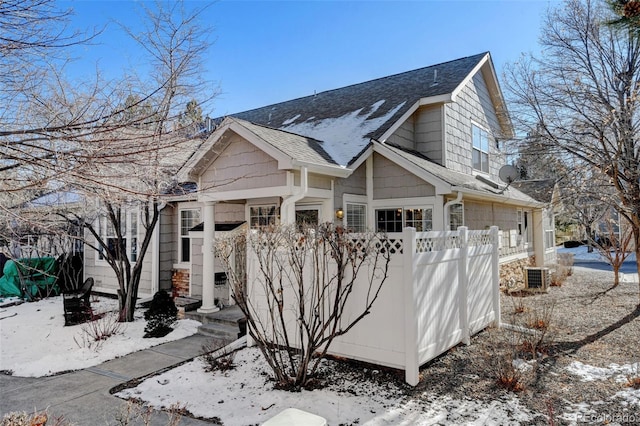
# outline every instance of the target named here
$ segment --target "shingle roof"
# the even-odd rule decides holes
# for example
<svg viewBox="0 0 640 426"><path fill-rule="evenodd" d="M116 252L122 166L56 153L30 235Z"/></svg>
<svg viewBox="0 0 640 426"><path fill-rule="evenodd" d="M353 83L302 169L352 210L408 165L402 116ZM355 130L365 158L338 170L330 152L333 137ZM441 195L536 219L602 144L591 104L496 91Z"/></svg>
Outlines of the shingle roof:
<svg viewBox="0 0 640 426"><path fill-rule="evenodd" d="M323 165L337 166L337 164L323 148L324 142L319 141L312 138L268 127L233 118L236 122L285 154L296 160L306 162Z"/></svg>
<svg viewBox="0 0 640 426"><path fill-rule="evenodd" d="M516 181L512 183L512 186L524 193L541 202L547 203L551 203L553 195L553 191L556 183L554 179L541 179L539 180L534 180Z"/></svg>
<svg viewBox="0 0 640 426"><path fill-rule="evenodd" d="M231 115L231 116L257 124L309 137L324 142L321 148L337 163L345 167L369 143L371 138L378 139L416 103L423 98L452 93L487 54L483 53L426 67L308 96Z"/></svg>
<svg viewBox="0 0 640 426"><path fill-rule="evenodd" d="M516 201L528 203L535 203L537 200L526 194L510 186L506 191L502 191L504 186L497 183L494 185L488 184L489 180L480 180L471 175L466 174L448 169L430 160L419 153L391 144L384 144L385 147L430 174L454 187L477 191L495 195L502 195Z"/></svg>

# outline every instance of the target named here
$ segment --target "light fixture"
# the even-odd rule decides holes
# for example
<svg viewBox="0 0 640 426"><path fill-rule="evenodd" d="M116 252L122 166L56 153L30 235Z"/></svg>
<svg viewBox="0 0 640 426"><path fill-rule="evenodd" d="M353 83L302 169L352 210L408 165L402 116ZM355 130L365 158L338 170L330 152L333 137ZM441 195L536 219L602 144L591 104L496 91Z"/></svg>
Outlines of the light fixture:
<svg viewBox="0 0 640 426"><path fill-rule="evenodd" d="M335 215L337 219L342 220L344 216L344 212L342 208L341 207L336 210Z"/></svg>

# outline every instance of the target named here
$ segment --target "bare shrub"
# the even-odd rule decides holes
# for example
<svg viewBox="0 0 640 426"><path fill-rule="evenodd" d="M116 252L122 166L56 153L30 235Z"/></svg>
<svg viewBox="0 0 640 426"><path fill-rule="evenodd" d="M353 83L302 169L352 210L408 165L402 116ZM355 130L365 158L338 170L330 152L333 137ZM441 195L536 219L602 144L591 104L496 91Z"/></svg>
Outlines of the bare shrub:
<svg viewBox="0 0 640 426"><path fill-rule="evenodd" d="M635 389L640 389L640 364L636 363L635 371L634 371L629 375L627 377L627 386L632 388Z"/></svg>
<svg viewBox="0 0 640 426"><path fill-rule="evenodd" d="M275 377L276 387L293 390L316 385L314 376L321 361L326 355L333 340L347 333L370 312L388 276L389 264L394 248L384 235L372 232L353 234L341 227L328 223L315 226L289 226L269 227L250 234L246 239L218 240L217 254L222 263L232 288L232 296L246 317L249 336L258 346ZM247 251L257 272L251 279L251 285L260 296L249 297L245 288L244 271L237 271L233 256L245 243L248 247Z"/></svg>
<svg viewBox="0 0 640 426"><path fill-rule="evenodd" d="M204 370L208 372L217 371L227 371L235 368L235 356L237 352L233 350L226 349L227 342L220 339L215 339L212 343L203 346L203 354L202 358L208 366Z"/></svg>
<svg viewBox="0 0 640 426"><path fill-rule="evenodd" d="M525 321L525 326L533 330L532 334L528 334L526 339L524 339L522 347L523 352L529 352L531 355L531 359L535 359L547 353L549 347L553 340L554 336L552 332L553 313L556 305L555 301L550 301L535 309L530 310L526 316Z"/></svg>
<svg viewBox="0 0 640 426"><path fill-rule="evenodd" d="M494 329L489 331L490 338L484 355L492 375L495 379L495 383L500 387L513 392L520 392L526 389L528 378L526 369L521 368L521 363L518 363L519 357L518 355L522 337L520 333L505 329Z"/></svg>
<svg viewBox="0 0 640 426"><path fill-rule="evenodd" d="M109 338L122 332L123 324L116 313L110 312L94 318L93 320L82 325L80 340L79 340L74 337L74 340L80 348L86 348L98 351L103 342Z"/></svg>
<svg viewBox="0 0 640 426"><path fill-rule="evenodd" d="M12 412L5 414L0 422L0 426L71 426L71 423L62 416L53 417L46 411L35 412L32 414L28 414L25 412Z"/></svg>
<svg viewBox="0 0 640 426"><path fill-rule="evenodd" d="M145 426L150 426L152 423L152 417L154 410L150 407L139 403L135 401L128 401L115 416L116 424L120 426L131 426L135 424L141 424L136 420L139 420ZM166 426L177 426L180 424L182 416L186 413L186 406L179 403L174 403L164 410L168 417Z"/></svg>

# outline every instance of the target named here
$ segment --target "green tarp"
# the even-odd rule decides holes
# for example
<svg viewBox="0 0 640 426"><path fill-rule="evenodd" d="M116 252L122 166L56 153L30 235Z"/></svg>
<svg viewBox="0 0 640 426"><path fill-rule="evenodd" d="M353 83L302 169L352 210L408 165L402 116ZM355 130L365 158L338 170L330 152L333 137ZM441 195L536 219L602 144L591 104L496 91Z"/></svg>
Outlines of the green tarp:
<svg viewBox="0 0 640 426"><path fill-rule="evenodd" d="M14 297L32 298L38 296L45 296L58 295L60 291L56 283L57 264L55 258L51 257L45 257L43 258L23 258L16 261L10 260L5 263L3 270L3 274L0 278L0 297Z"/></svg>

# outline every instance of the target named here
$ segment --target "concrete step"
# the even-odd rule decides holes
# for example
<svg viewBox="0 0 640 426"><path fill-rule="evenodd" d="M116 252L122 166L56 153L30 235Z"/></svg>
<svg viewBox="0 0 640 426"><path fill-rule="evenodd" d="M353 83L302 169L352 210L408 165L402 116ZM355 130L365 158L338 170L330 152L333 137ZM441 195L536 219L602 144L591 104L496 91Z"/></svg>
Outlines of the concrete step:
<svg viewBox="0 0 640 426"><path fill-rule="evenodd" d="M237 324L233 325L221 323L204 323L198 327L198 334L218 339L226 340L230 341L234 341L238 338L239 328Z"/></svg>

